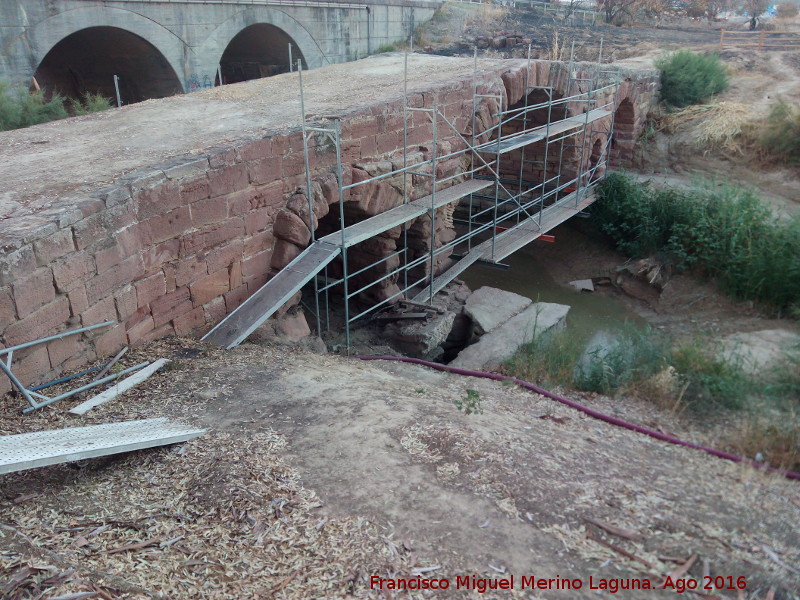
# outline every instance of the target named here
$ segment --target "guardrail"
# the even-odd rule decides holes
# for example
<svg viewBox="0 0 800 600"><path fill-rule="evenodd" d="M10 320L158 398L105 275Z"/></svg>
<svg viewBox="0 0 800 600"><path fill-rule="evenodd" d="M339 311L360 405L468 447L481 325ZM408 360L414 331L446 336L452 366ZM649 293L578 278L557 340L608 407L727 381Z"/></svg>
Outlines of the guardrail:
<svg viewBox="0 0 800 600"><path fill-rule="evenodd" d="M720 31L720 40L719 44L721 49L733 47L740 48L751 48L759 51L766 50L791 51L796 51L800 50L800 35L793 33L758 31L728 31L724 29Z"/></svg>

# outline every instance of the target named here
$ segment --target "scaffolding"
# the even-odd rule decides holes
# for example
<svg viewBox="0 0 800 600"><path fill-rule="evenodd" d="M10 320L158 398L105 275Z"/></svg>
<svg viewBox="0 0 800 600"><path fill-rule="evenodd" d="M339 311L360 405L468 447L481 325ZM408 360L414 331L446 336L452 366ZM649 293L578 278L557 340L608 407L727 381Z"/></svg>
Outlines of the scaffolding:
<svg viewBox="0 0 800 600"><path fill-rule="evenodd" d="M503 106L503 95L480 93L477 48L474 57L472 128L469 134L461 133L435 102L431 107L410 107L408 89L408 52L404 56L402 167L348 184L343 181L341 126L338 119L311 126L306 121L301 65L298 61L306 187L311 238L309 247L213 329L202 339L230 348L239 344L307 284L313 285L313 306L303 303L314 316L318 335L331 329L331 296L341 296L344 315L345 345L349 351L351 326L397 302L432 305L436 294L471 265L480 262L495 264L586 208L595 200L595 187L607 169L619 86L613 72L597 67L593 77L581 77L574 62L574 46L568 63L549 61L547 84L530 85L531 61L529 47L525 86L521 106ZM309 150L312 139L334 146L338 195L338 231L317 238ZM348 225L344 197L360 187L397 181L401 177L403 204ZM364 266L352 269L348 257L350 248L400 226L401 247ZM428 118L432 134L429 157L409 164L409 123ZM429 220L429 235L417 257L409 250L409 223L421 218ZM455 238L437 245L437 212L446 210L456 231ZM485 104L498 107L488 127L477 132L478 112ZM446 160L465 159L466 168L440 177L438 167ZM389 281L395 291L375 301L364 301L372 289ZM414 180L427 182L425 196L414 198ZM440 140L448 138L461 143L457 150L443 151ZM380 274L362 283L365 275L383 269ZM530 103L534 92L544 101ZM451 264L442 270L443 259L450 259ZM538 148L538 155L530 156L531 148Z"/></svg>

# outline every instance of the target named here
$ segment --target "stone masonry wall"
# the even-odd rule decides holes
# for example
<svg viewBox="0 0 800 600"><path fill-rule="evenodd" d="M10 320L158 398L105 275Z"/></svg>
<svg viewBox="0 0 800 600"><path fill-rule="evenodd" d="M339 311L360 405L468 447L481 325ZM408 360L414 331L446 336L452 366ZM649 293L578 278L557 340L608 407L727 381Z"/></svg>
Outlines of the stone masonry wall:
<svg viewBox="0 0 800 600"><path fill-rule="evenodd" d="M295 131L208 150L127 175L95 193L37 213L0 222L0 347L12 346L69 329L114 320L117 325L15 353L14 371L25 384L45 381L119 349L171 335L194 335L204 332L237 307L307 246L312 228L331 211L339 212L333 146L315 138L311 148L313 223L308 214L301 132ZM397 99L347 115L342 121L342 153L345 185L402 166L402 99ZM474 82L470 79L409 97L409 106L430 108L436 103L461 134L470 135ZM402 179L357 187L344 197L348 214L354 219L376 214L402 203ZM505 67L480 75L479 93L501 94L504 106L519 101L524 87L524 69ZM411 161L431 156L432 125L425 112L411 114L408 141ZM655 78L632 75L622 86L638 117L655 97ZM355 256L383 257L397 249L399 230L355 246ZM426 215L411 225L409 249L417 253L426 252L431 228ZM440 121L438 155L464 147L458 135ZM490 126L497 108L490 99L479 106L476 128L481 132ZM438 177L461 173L468 165L462 157L438 163ZM437 215L436 243L453 239L444 211ZM430 192L430 178L410 176L413 199ZM389 279L369 291L373 298L389 297L397 288ZM0 378L0 393L9 390L8 380Z"/></svg>

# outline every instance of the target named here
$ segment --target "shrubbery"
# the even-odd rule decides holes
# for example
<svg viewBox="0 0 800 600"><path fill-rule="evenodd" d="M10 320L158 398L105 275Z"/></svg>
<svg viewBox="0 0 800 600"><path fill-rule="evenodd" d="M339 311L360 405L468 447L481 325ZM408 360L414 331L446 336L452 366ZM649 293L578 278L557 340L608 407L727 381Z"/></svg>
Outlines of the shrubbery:
<svg viewBox="0 0 800 600"><path fill-rule="evenodd" d="M69 117L71 113L75 115L82 115L105 110L111 107L110 101L100 94L85 94L83 101L68 100L56 93L48 101L42 91L30 92L21 87L11 88L4 82L0 82L0 131L11 130Z"/></svg>
<svg viewBox="0 0 800 600"><path fill-rule="evenodd" d="M759 141L762 151L767 155L783 162L800 163L800 108L791 106L783 100L779 100L772 108L765 124Z"/></svg>
<svg viewBox="0 0 800 600"><path fill-rule="evenodd" d="M711 96L723 92L728 86L728 78L726 68L716 54L697 54L687 50L681 50L665 56L656 61L655 65L661 72L661 98L672 106L682 107L697 103L703 102Z"/></svg>
<svg viewBox="0 0 800 600"><path fill-rule="evenodd" d="M800 316L800 218L782 222L773 217L769 208L750 191L738 187L701 185L685 190L655 188L635 181L631 176L615 173L607 177L599 187L599 199L593 210L594 221L602 231L611 237L618 249L633 257L643 257L661 254L673 261L678 268L693 269L718 279L725 291L735 298L757 300L795 316Z"/></svg>

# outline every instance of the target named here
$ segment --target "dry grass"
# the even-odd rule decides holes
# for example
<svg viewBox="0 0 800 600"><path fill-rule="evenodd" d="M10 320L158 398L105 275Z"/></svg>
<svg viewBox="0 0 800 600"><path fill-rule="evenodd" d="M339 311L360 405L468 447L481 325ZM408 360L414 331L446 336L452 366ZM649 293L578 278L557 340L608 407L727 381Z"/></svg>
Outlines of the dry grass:
<svg viewBox="0 0 800 600"><path fill-rule="evenodd" d="M47 597L93 591L106 598L254 598L280 596L301 598L345 596L365 587L364 574L400 567L400 553L371 524L360 518L328 518L319 512L322 505L314 492L304 488L296 471L288 467L280 457L287 441L272 431L235 438L225 433L208 434L175 449L146 451L87 465L79 470L67 464L51 468L49 487L41 487L41 470L16 474L9 483L23 495L0 501L3 518L0 533L5 538L0 556L0 580L11 582L1 590L7 600ZM26 494L47 494L32 503L18 502Z"/></svg>
<svg viewBox="0 0 800 600"><path fill-rule="evenodd" d="M779 423L774 419L751 416L740 423L729 437L728 447L735 453L751 458L761 455L765 464L774 467L787 470L800 471L800 430L796 425L798 417L788 418Z"/></svg>
<svg viewBox="0 0 800 600"><path fill-rule="evenodd" d="M507 7L495 4L485 3L475 10L473 16L468 19L468 25L475 27L479 27L483 28L495 25L506 17L509 11Z"/></svg>
<svg viewBox="0 0 800 600"><path fill-rule="evenodd" d="M691 139L696 148L705 152L716 150L740 154L750 145L752 133L755 127L755 121L751 107L742 103L726 101L721 101L710 104L690 106L675 112L664 115L659 121L659 128L670 133L688 124L692 124L693 128Z"/></svg>

